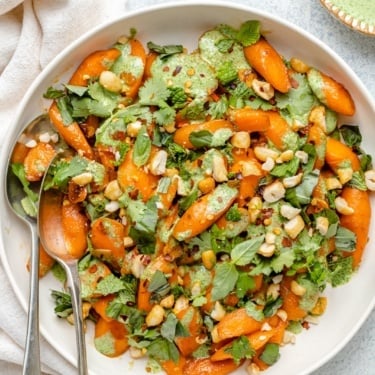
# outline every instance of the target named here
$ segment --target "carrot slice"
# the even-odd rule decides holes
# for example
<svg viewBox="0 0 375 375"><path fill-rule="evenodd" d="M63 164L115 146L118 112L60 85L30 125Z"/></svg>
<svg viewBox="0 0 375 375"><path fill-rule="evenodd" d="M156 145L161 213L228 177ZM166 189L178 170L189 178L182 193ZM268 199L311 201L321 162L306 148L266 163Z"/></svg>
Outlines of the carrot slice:
<svg viewBox="0 0 375 375"><path fill-rule="evenodd" d="M227 360L214 362L209 359L211 358L203 358L199 359L189 359L186 364L184 368L184 374L193 375L225 375L229 374L240 366L240 364L236 364L233 360Z"/></svg>
<svg viewBox="0 0 375 375"><path fill-rule="evenodd" d="M261 37L257 42L244 48L244 53L247 60L252 67L268 82L276 89L285 94L291 87L287 68L282 58L279 54L267 40Z"/></svg>

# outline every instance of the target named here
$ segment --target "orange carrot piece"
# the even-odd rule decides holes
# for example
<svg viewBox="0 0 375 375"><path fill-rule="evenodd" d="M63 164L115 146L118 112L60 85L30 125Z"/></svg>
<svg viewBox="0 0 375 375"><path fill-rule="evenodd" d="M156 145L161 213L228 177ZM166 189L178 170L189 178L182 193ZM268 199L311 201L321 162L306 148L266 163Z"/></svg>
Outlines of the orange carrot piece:
<svg viewBox="0 0 375 375"><path fill-rule="evenodd" d="M108 321L102 318L99 318L95 325L95 336L94 343L97 350L103 354L109 357L117 357L126 352L129 347L127 336L127 332L126 328L124 324L116 320L112 320Z"/></svg>
<svg viewBox="0 0 375 375"><path fill-rule="evenodd" d="M267 111L270 121L270 127L266 130L265 134L268 139L280 150L286 149L285 141L289 134L293 133L285 119L283 119L279 113L274 111Z"/></svg>
<svg viewBox="0 0 375 375"><path fill-rule="evenodd" d="M68 84L82 86L87 86L89 80L99 77L101 72L108 69L113 62L119 57L120 53L119 49L111 48L111 49L93 52L84 59L73 74Z"/></svg>
<svg viewBox="0 0 375 375"><path fill-rule="evenodd" d="M45 250L41 244L39 244L39 278L41 278L45 276L51 269L55 263L55 259L50 256ZM29 258L27 264L27 268L29 272L30 270L30 258Z"/></svg>
<svg viewBox="0 0 375 375"><path fill-rule="evenodd" d="M258 350L264 347L266 343L270 341L274 334L273 329L268 331L256 331L251 334L246 336L249 342L251 349ZM221 361L230 359L234 359L233 358L232 354L226 349L230 348L234 341L232 341L220 348L210 357L211 361Z"/></svg>
<svg viewBox="0 0 375 375"><path fill-rule="evenodd" d="M344 163L350 161L351 167L354 171L358 171L360 168L360 162L358 156L353 152L351 148L344 144L340 141L330 137L328 137L327 140L326 161L328 165L332 168L332 170L336 172L342 165Z"/></svg>
<svg viewBox="0 0 375 375"><path fill-rule="evenodd" d="M231 121L235 124L237 128L236 130L243 131L253 132L262 131L266 131L270 126L270 121L268 115L266 111L253 109L248 107L243 107L245 108L237 109L231 111L230 116Z"/></svg>
<svg viewBox="0 0 375 375"><path fill-rule="evenodd" d="M74 258L78 259L82 257L85 252L87 248L88 220L86 216L82 213L79 205L71 203L67 200L65 200L61 208L62 212L61 219L65 242L68 254L72 255Z"/></svg>
<svg viewBox="0 0 375 375"><path fill-rule="evenodd" d="M223 214L227 211L237 197L238 191L225 185L219 185L214 191L203 196L191 205L177 222L172 233L175 238L179 240L185 240L193 237L201 233L209 227ZM223 191L229 189L225 192Z"/></svg>
<svg viewBox="0 0 375 375"><path fill-rule="evenodd" d="M151 52L147 54L146 59L144 75L144 78L147 79L151 77L152 75L151 68L158 55L156 52Z"/></svg>
<svg viewBox="0 0 375 375"><path fill-rule="evenodd" d="M126 97L133 99L135 98L142 83L143 79L143 74L141 74L136 77L130 72L123 72L120 77L124 80L125 86L123 93ZM130 39L129 42L131 49L130 54L137 57L141 59L143 66L147 65L146 64L146 53L144 48L142 44L139 40L135 39Z"/></svg>
<svg viewBox="0 0 375 375"><path fill-rule="evenodd" d="M114 295L108 295L106 296L100 297L100 298L93 302L91 304L92 307L101 318L107 321L111 321L113 319L107 315L106 310L110 302L114 299Z"/></svg>
<svg viewBox="0 0 375 375"><path fill-rule="evenodd" d="M284 277L280 285L280 294L283 301L282 309L287 312L288 320L297 321L303 319L308 313L299 306L300 297L299 297L291 291L291 281L294 280L290 277Z"/></svg>
<svg viewBox="0 0 375 375"><path fill-rule="evenodd" d="M285 94L291 87L290 78L289 80L288 70L282 58L279 54L267 40L261 37L257 42L244 48L244 53L247 60L252 67L268 82L276 89Z"/></svg>
<svg viewBox="0 0 375 375"><path fill-rule="evenodd" d="M358 267L361 261L365 247L368 241L371 216L371 205L368 191L363 191L347 186L345 186L340 196L345 199L350 207L354 208L354 213L347 215L341 215L340 220L341 225L355 233L356 237L356 248L354 252L347 254L352 256L353 260L353 267L354 269Z"/></svg>
<svg viewBox="0 0 375 375"><path fill-rule="evenodd" d="M308 71L307 75L311 86L314 92L321 102L325 104L329 108L334 111L344 115L350 116L354 115L355 111L355 104L348 90L340 83L331 77L313 68Z"/></svg>
<svg viewBox="0 0 375 375"><path fill-rule="evenodd" d="M49 109L49 116L51 121L59 133L68 145L75 149L79 153L81 153L88 158L91 159L93 158L93 152L83 132L76 121L68 125L64 125L61 114L57 106L56 102L53 102Z"/></svg>
<svg viewBox="0 0 375 375"><path fill-rule="evenodd" d="M213 120L202 123L196 124L191 124L183 126L177 129L174 134L173 137L174 142L186 148L191 149L195 148L192 143L191 144L189 137L191 133L205 130L211 132L209 133L214 133L218 130L223 129L229 129L233 130L233 126L231 122L221 119L216 119L218 120Z"/></svg>
<svg viewBox="0 0 375 375"><path fill-rule="evenodd" d="M24 165L26 177L28 181L39 181L43 176L50 163L55 156L56 152L52 145L48 143L38 142L36 146L30 149L26 156L24 160Z"/></svg>
<svg viewBox="0 0 375 375"><path fill-rule="evenodd" d="M202 358L198 359L189 359L186 364L184 368L184 374L191 375L225 375L229 374L238 368L241 364L237 364L232 360L227 360L214 362L209 359L211 358Z"/></svg>
<svg viewBox="0 0 375 375"><path fill-rule="evenodd" d="M149 284L148 280L145 279L140 281L138 285L137 298L137 307L138 309L147 313L151 310L154 304L151 300L151 293L148 289L148 284Z"/></svg>
<svg viewBox="0 0 375 375"><path fill-rule="evenodd" d="M11 156L11 162L14 163L23 163L26 156L30 150L24 143L18 142L17 142L15 146L14 150Z"/></svg>
<svg viewBox="0 0 375 375"><path fill-rule="evenodd" d="M180 355L179 358L178 362L175 362L172 360L161 361L161 365L163 369L166 373L168 375L185 375L184 368L184 367L186 363L186 358Z"/></svg>
<svg viewBox="0 0 375 375"><path fill-rule="evenodd" d="M245 308L241 308L226 314L220 322L215 326L213 336L213 340L215 343L218 342L235 337L238 337L242 335L247 335L260 329L263 323L263 322L256 320L247 313Z"/></svg>
<svg viewBox="0 0 375 375"><path fill-rule="evenodd" d="M185 316L191 317L190 321L187 328L190 335L185 337L180 336L175 338L175 342L179 350L184 357L189 357L200 345L197 339L198 339L202 326L202 321L201 316L198 309L191 306L183 310L179 311L176 315L179 320L183 320Z"/></svg>
<svg viewBox="0 0 375 375"><path fill-rule="evenodd" d="M154 194L156 190L159 177L151 174L141 167L136 166L133 162L132 157L133 153L131 149L126 155L124 160L118 169L118 181L121 187L124 191L130 188L141 195L143 201L147 201Z"/></svg>
<svg viewBox="0 0 375 375"><path fill-rule="evenodd" d="M316 150L317 156L314 167L318 169L320 169L323 167L325 160L327 137L323 129L320 125L316 124L315 124L310 127L307 140L309 143L313 144Z"/></svg>

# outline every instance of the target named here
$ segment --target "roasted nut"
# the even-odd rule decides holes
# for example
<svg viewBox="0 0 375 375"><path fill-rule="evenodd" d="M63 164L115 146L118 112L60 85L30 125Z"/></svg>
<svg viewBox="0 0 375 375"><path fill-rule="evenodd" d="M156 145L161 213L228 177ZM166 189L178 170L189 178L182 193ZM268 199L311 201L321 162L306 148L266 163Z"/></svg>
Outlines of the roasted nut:
<svg viewBox="0 0 375 375"><path fill-rule="evenodd" d="M297 237L300 232L304 229L305 225L303 218L299 215L297 215L290 220L284 224L284 229L288 236L294 239Z"/></svg>
<svg viewBox="0 0 375 375"><path fill-rule="evenodd" d="M99 82L106 90L117 93L121 91L123 86L123 84L120 78L114 73L110 71L104 71L100 74L99 78Z"/></svg>
<svg viewBox="0 0 375 375"><path fill-rule="evenodd" d="M276 202L284 197L286 191L283 185L280 181L274 181L274 182L267 186L265 188L263 192L263 197L265 201L269 203L273 203Z"/></svg>

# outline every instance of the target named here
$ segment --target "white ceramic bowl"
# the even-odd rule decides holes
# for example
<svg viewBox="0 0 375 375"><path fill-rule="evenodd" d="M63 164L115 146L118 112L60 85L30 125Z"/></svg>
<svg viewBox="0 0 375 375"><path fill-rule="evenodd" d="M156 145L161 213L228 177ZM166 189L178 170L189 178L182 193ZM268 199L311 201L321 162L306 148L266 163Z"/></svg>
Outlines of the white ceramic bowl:
<svg viewBox="0 0 375 375"><path fill-rule="evenodd" d="M296 56L334 77L345 85L352 95L356 103L357 111L355 117L341 120L349 123L360 124L364 139L363 148L375 156L375 128L372 123L375 105L369 94L350 68L336 55L318 40L299 28L268 14L251 8L218 2L199 2L177 3L154 7L130 13L109 24L94 29L77 40L54 59L30 87L21 103L10 132L5 141L1 158L1 170L3 174L10 147L25 124L46 109L47 104L42 100L42 94L58 80L66 80L81 59L94 50L108 47L121 35L126 34L132 26L138 30L138 37L145 43L150 40L159 44L172 44L181 43L191 49L196 47L198 38L202 32L219 23L225 23L237 26L248 19L256 19L260 20L270 42L286 57ZM371 238L360 269L349 284L342 287L326 291L329 301L327 310L320 323L297 337L297 343L281 349L281 358L276 365L267 370L266 375L284 374L293 375L308 374L322 365L340 350L352 337L359 328L375 305L375 295L373 287L375 283L375 251L370 251L375 243L375 239ZM16 294L25 309L27 308L28 278L25 266L28 256L30 240L29 234L23 225L9 209L3 196L0 200L0 211L6 219L1 226L1 256L8 276ZM40 282L41 322L41 330L44 337L70 362L76 364L76 351L73 327L55 317L53 310L54 306L50 293L51 289L59 289L60 285L50 275ZM113 359L106 358L97 352L93 345L93 330L90 326L87 335L88 360L91 375L146 374L144 360L131 361L127 355ZM374 219L369 233L374 233ZM245 373L243 369L237 373Z"/></svg>

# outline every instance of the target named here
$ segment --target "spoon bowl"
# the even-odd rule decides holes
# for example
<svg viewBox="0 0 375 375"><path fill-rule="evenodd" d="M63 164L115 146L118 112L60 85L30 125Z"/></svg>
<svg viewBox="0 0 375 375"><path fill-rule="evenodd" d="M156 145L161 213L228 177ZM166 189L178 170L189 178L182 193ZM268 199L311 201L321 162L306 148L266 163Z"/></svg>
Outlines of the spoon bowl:
<svg viewBox="0 0 375 375"><path fill-rule="evenodd" d="M64 269L66 273L71 296L76 334L76 340L78 355L78 366L79 374L84 375L88 374L85 340L83 325L82 306L82 302L80 294L80 282L78 270L78 262L80 257L70 252L66 245L66 241L62 219L62 212L61 208L63 204L64 196L60 190L54 189L44 189L46 177L49 175L49 171L58 161L70 156L69 150L56 154L45 175L40 192L39 201L38 220L39 238L46 252L52 257L59 262Z"/></svg>
<svg viewBox="0 0 375 375"><path fill-rule="evenodd" d="M29 229L31 234L30 275L30 287L28 306L27 332L26 337L23 371L23 375L39 375L41 371L40 364L39 321L39 244L37 226L37 218L38 196L41 185L41 181L29 182L24 178L24 170L20 161L25 154L40 140L41 135L51 133L52 126L46 115L41 115L36 118L24 128L11 150L7 163L5 183L6 197L10 207L21 220L25 222Z"/></svg>

